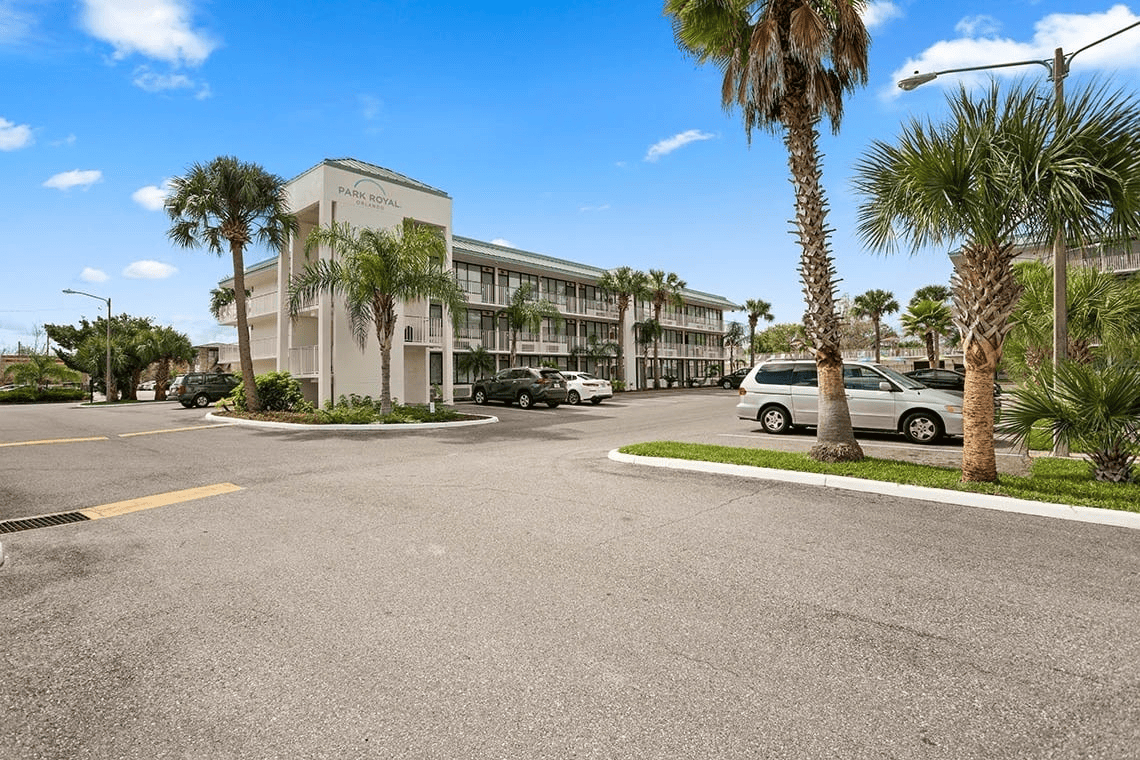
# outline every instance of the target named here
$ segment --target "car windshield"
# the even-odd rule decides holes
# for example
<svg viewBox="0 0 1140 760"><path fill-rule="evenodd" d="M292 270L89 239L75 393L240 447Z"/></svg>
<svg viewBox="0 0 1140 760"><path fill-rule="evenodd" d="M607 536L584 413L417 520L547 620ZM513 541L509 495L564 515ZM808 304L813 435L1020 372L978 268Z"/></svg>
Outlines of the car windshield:
<svg viewBox="0 0 1140 760"><path fill-rule="evenodd" d="M906 376L894 370L882 365L874 365L875 369L903 388L909 390L915 390L927 387L920 382Z"/></svg>

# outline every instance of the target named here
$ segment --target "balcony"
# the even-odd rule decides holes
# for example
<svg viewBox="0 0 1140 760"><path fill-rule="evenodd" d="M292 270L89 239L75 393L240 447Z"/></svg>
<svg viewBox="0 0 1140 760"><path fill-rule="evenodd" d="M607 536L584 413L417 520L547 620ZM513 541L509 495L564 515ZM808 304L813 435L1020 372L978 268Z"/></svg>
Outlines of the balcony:
<svg viewBox="0 0 1140 760"><path fill-rule="evenodd" d="M405 345L415 345L442 346L443 338L443 319L437 318L410 316L404 316L403 340Z"/></svg>
<svg viewBox="0 0 1140 760"><path fill-rule="evenodd" d="M271 315L276 315L278 311L278 290L257 294L246 299L247 313L247 319L251 319ZM236 324L236 304L230 304L222 310L219 320L220 324Z"/></svg>
<svg viewBox="0 0 1140 760"><path fill-rule="evenodd" d="M252 360L276 359L277 355L277 339L272 337L255 339L250 343L251 355ZM218 363L236 365L240 364L239 344L228 344L219 347Z"/></svg>

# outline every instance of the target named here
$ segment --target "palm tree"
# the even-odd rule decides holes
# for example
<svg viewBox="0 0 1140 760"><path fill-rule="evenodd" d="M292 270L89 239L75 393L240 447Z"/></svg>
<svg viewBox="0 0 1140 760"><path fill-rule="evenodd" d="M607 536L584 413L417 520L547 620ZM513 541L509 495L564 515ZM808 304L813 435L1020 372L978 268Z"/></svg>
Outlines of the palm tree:
<svg viewBox="0 0 1140 760"><path fill-rule="evenodd" d="M656 336L653 343L654 387L660 388L661 368L659 356L659 343L663 331L661 327L661 312L666 303L680 309L684 305L681 293L687 284L672 272L667 273L662 270L650 269L648 275L646 286L647 290L647 296L653 307L653 322L657 324Z"/></svg>
<svg viewBox="0 0 1140 760"><path fill-rule="evenodd" d="M802 252L799 269L806 301L804 324L818 364L819 421L812 458L830 461L862 460L863 453L853 434L842 375L841 328L835 305L835 270L830 250L826 200L821 181L818 123L824 114L829 118L833 133L838 133L845 93L867 83L869 35L860 15L864 0L666 0L665 12L673 18L674 37L681 48L703 63L714 63L723 73L721 101L726 108L740 106L748 139L756 126L783 134L795 193L795 225Z"/></svg>
<svg viewBox="0 0 1140 760"><path fill-rule="evenodd" d="M899 305L892 292L879 289L873 289L855 297L852 302L854 314L858 317L871 319L874 324L874 341L875 363L881 362L881 320L884 315L899 311Z"/></svg>
<svg viewBox="0 0 1140 760"><path fill-rule="evenodd" d="M517 345L519 333L523 331L538 332L545 318L559 318L558 308L550 301L537 297L536 289L529 283L524 283L511 294L510 303L502 309L498 310L496 317L501 316L505 319L510 336L509 366L514 368L517 355Z"/></svg>
<svg viewBox="0 0 1140 760"><path fill-rule="evenodd" d="M185 248L204 247L215 255L222 255L224 246L228 246L232 258L239 354L247 407L251 411L261 410L253 370L247 314L243 256L246 245L261 243L275 252L281 249L298 229L297 219L289 213L284 180L256 164L241 162L236 157L222 156L207 164L193 164L184 176L171 179L171 192L164 205L173 223L167 235L172 241Z"/></svg>
<svg viewBox="0 0 1140 760"><path fill-rule="evenodd" d="M496 371L496 358L484 346L479 345L469 351L456 355L456 365L458 370L465 374L469 373L475 381Z"/></svg>
<svg viewBox="0 0 1140 760"><path fill-rule="evenodd" d="M728 325L723 340L723 345L729 349L730 355L728 371L732 371L735 367L735 350L742 347L744 332L743 327L740 322L732 321ZM750 346L754 345L754 337L750 341Z"/></svg>
<svg viewBox="0 0 1140 760"><path fill-rule="evenodd" d="M931 284L918 288L912 296L908 303L908 307L914 305L920 301L929 300L943 303L951 299L952 295L951 289L947 286L935 284ZM934 350L936 355L940 355L940 339L943 334L935 332L934 337ZM952 330L947 334L953 334Z"/></svg>
<svg viewBox="0 0 1140 760"><path fill-rule="evenodd" d="M755 366L755 345L756 329L759 319L763 318L769 323L774 321L774 316L771 311L771 303L758 299L747 299L744 304L749 327L749 352L750 366Z"/></svg>
<svg viewBox="0 0 1140 760"><path fill-rule="evenodd" d="M1064 362L1057 368L1055 381L1049 369L1013 391L1014 402L1003 410L999 430L1025 442L1039 422L1047 422L1054 439L1088 452L1091 473L1095 480L1120 483L1132 480L1134 462L1137 455L1137 442L1140 437L1140 370L1134 366L1109 365L1101 368L1075 362Z"/></svg>
<svg viewBox="0 0 1140 760"><path fill-rule="evenodd" d="M937 336L949 330L953 323L951 309L942 302L929 300L912 303L900 318L904 332L922 338L925 342L929 366L933 367L937 366L939 359Z"/></svg>
<svg viewBox="0 0 1140 760"><path fill-rule="evenodd" d="M144 333L142 337L141 351L149 363L157 363L155 374L155 401L162 401L166 399L166 388L170 378L170 370L172 362L190 362L194 357L194 349L188 337L169 326L158 326Z"/></svg>
<svg viewBox="0 0 1140 760"><path fill-rule="evenodd" d="M228 307L236 302L236 296L233 288L215 288L210 291L211 300L209 306L210 314L218 321L222 320ZM248 299L252 294L251 289L245 289L245 297Z"/></svg>
<svg viewBox="0 0 1140 760"><path fill-rule="evenodd" d="M598 282L597 287L617 300L618 312L618 378L624 385L626 381L625 366L625 317L633 300L647 297L647 277L644 272L623 266L604 273Z"/></svg>
<svg viewBox="0 0 1140 760"><path fill-rule="evenodd" d="M1094 240L1125 241L1140 233L1140 112L1136 99L1092 84L1066 100L1064 108L1032 87L1016 86L1003 96L996 82L980 98L961 88L949 96L950 117L943 124L914 120L903 127L895 145L876 140L857 165L855 187L865 195L859 210L859 233L871 249L891 251L903 240L914 250L962 242L952 281L956 324L962 337L967 377L964 404L963 480L996 481L997 473L993 434L993 381L1020 289L1011 269L1016 239L1051 240L1060 230L1071 243Z"/></svg>
<svg viewBox="0 0 1140 760"><path fill-rule="evenodd" d="M600 339L595 335L589 335L584 344L576 345L571 351L571 355L578 357L584 357L588 360L593 362L596 371L601 362L618 353L619 349L617 344L612 341Z"/></svg>
<svg viewBox="0 0 1140 760"><path fill-rule="evenodd" d="M11 364L5 369L3 376L9 377L17 384L34 386L37 390L43 388L52 380L63 382L79 382L83 376L78 372L65 366L57 357L45 352L41 353L34 348L23 356L23 361Z"/></svg>
<svg viewBox="0 0 1140 760"><path fill-rule="evenodd" d="M392 409L390 386L392 344L398 320L396 309L399 302L430 300L440 302L456 325L466 305L466 298L451 272L443 267L446 256L446 244L437 232L406 218L399 231L387 229L357 229L346 223L336 223L314 229L306 239L306 255L321 246L327 246L335 258L316 260L294 277L289 289L289 309L292 316L323 292L340 296L359 347L363 351L367 341L369 325L373 326L380 350L381 370L381 414L388 415Z"/></svg>

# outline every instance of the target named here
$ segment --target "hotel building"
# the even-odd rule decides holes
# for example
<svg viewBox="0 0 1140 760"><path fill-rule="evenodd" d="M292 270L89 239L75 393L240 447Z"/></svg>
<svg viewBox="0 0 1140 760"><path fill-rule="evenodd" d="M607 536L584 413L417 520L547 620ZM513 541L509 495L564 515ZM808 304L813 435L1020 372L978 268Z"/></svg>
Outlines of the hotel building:
<svg viewBox="0 0 1140 760"><path fill-rule="evenodd" d="M289 210L298 217L299 231L277 257L248 266L245 273L249 330L255 374L283 370L300 380L307 399L316 403L350 394L378 396L380 387L379 347L373 329L362 352L335 297L325 293L291 318L288 312L289 281L311 260L332 255L327 249L315 250L306 258L305 241L314 228L346 222L357 228L396 228L406 217L436 228L445 241L447 262L469 302L456 330L438 303L403 302L391 356L391 394L402 403L426 403L437 386L445 403L468 395L473 378L459 370L455 357L481 346L495 357L498 369L508 366L511 338L498 311L509 304L511 295L524 284L555 306L561 316L544 320L539 331L518 335L516 365L550 365L618 378L617 356L601 356L590 348L624 339L627 389L653 387L652 346L636 342L636 324L652 317L652 304L638 300L619 324L616 301L597 288L605 269L454 235L452 231L452 200L445 192L385 168L350 159L325 160L287 183ZM662 310L659 349L663 377L690 384L714 382L726 367L724 312L741 308L723 297L685 289L682 307L667 306ZM236 344L219 347L217 364L237 372L240 366ZM237 325L232 306L222 317L222 324ZM233 288L232 278L219 284Z"/></svg>

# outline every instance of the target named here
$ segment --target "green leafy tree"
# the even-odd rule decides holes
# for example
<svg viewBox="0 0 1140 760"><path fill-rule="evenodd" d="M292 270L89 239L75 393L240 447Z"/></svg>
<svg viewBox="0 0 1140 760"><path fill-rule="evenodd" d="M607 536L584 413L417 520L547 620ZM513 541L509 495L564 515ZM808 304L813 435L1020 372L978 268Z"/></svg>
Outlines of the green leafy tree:
<svg viewBox="0 0 1140 760"><path fill-rule="evenodd" d="M111 319L111 377L108 383L105 377L105 365L107 324L105 316L92 322L82 318L79 326L47 324L44 329L56 346L56 355L70 368L87 374L103 386L109 401L120 399L135 399L138 379L151 360L140 347L146 336L155 326L150 318L134 317L121 312Z"/></svg>
<svg viewBox="0 0 1140 760"><path fill-rule="evenodd" d="M994 439L993 381L1020 291L1012 266L1017 239L1048 240L1061 231L1069 243L1130 240L1140 234L1140 108L1135 97L1090 84L1067 97L1063 107L1036 87L1012 86L1004 95L996 82L979 96L962 88L948 96L950 113L943 123L916 120L904 125L894 144L875 140L857 165L855 185L863 197L859 209L859 233L870 249L892 251L902 242L914 250L962 243L953 278L954 316L962 341L967 375L964 403L963 480L992 482L997 479Z"/></svg>
<svg viewBox="0 0 1140 760"><path fill-rule="evenodd" d="M475 380L490 375L496 371L496 358L484 346L480 345L467 352L458 354L455 361L458 369L461 373L468 374Z"/></svg>
<svg viewBox="0 0 1140 760"><path fill-rule="evenodd" d="M999 430L1025 443L1038 423L1046 423L1055 440L1062 440L1067 446L1088 452L1091 474L1094 480L1120 483L1132 481L1140 436L1140 369L1135 366L1109 365L1101 368L1076 362L1063 362L1057 369L1054 377L1049 365L1033 380L1012 391L1013 401L1003 409Z"/></svg>
<svg viewBox="0 0 1140 760"><path fill-rule="evenodd" d="M758 353L766 354L787 353L796 353L802 351L806 343L806 334L802 323L777 323L759 333L756 337L756 349Z"/></svg>
<svg viewBox="0 0 1140 760"><path fill-rule="evenodd" d="M560 316L557 307L549 301L539 297L530 283L524 283L512 293L509 304L497 312L497 317L505 321L510 337L509 366L516 366L518 336L523 331L536 332L540 330L543 320L547 318L556 319Z"/></svg>
<svg viewBox="0 0 1140 760"><path fill-rule="evenodd" d="M143 334L140 348L140 352L149 365L155 365L155 401L165 400L167 387L170 380L172 364L177 362L186 363L194 360L195 352L189 337L169 326L157 326Z"/></svg>
<svg viewBox="0 0 1140 760"><path fill-rule="evenodd" d="M771 303L760 299L747 299L744 304L744 309L746 313L749 327L749 334L750 366L756 366L755 356L756 330L759 320L763 318L770 323L774 321L774 316L771 311Z"/></svg>
<svg viewBox="0 0 1140 760"><path fill-rule="evenodd" d="M881 322L884 315L894 313L899 310L899 305L892 292L879 289L872 289L855 297L852 303L853 307L852 311L856 316L871 319L874 324L874 350L876 363L881 362Z"/></svg>
<svg viewBox="0 0 1140 760"><path fill-rule="evenodd" d="M648 279L644 272L623 266L604 273L597 284L600 289L616 299L618 311L618 365L619 379L623 384L626 380L625 369L625 319L632 302L636 299L646 299L648 294Z"/></svg>
<svg viewBox="0 0 1140 760"><path fill-rule="evenodd" d="M466 307L466 297L451 272L445 270L446 244L437 232L406 218L400 230L357 229L346 223L336 223L312 230L306 241L306 254L326 245L336 258L315 260L294 278L289 288L289 310L293 316L323 291L339 296L360 349L364 350L371 325L379 344L381 365L381 412L386 415L392 412L390 383L392 346L398 318L396 307L400 302L427 300L440 302L456 326Z"/></svg>
<svg viewBox="0 0 1140 760"><path fill-rule="evenodd" d="M227 247L232 258L236 319L240 363L249 411L258 411L261 407L254 375L247 315L244 257L246 246L260 243L275 252L281 250L298 228L297 219L289 213L284 179L268 172L257 164L242 162L235 157L221 156L206 164L192 164L185 175L171 179L172 190L164 205L172 221L168 235L173 242L185 248L205 248L211 253L221 256Z"/></svg>
<svg viewBox="0 0 1140 760"><path fill-rule="evenodd" d="M79 383L82 379L82 374L61 363L57 357L35 347L23 354L24 360L10 364L5 368L4 376L11 379L15 384L33 386L38 389L44 389L51 381Z"/></svg>
<svg viewBox="0 0 1140 760"><path fill-rule="evenodd" d="M653 322L659 327L653 343L654 387L659 389L661 376L661 365L659 357L659 346L663 331L661 327L661 311L668 304L680 309L683 305L682 292L687 284L675 274L671 272L667 273L662 270L650 269L648 275L646 286L649 300L653 310Z"/></svg>
<svg viewBox="0 0 1140 760"><path fill-rule="evenodd" d="M834 133L838 133L845 94L867 83L869 37L860 13L866 4L860 0L665 0L665 13L671 16L676 43L700 63L714 63L723 73L721 96L725 108L740 107L749 141L753 128L763 128L783 135L795 192L795 230L801 246L800 272L806 303L804 324L817 361L819 382L819 425L811 457L827 461L853 461L863 459L863 451L854 437L842 375L841 326L835 307L835 273L826 218L828 208L821 180L818 122L827 115Z"/></svg>

